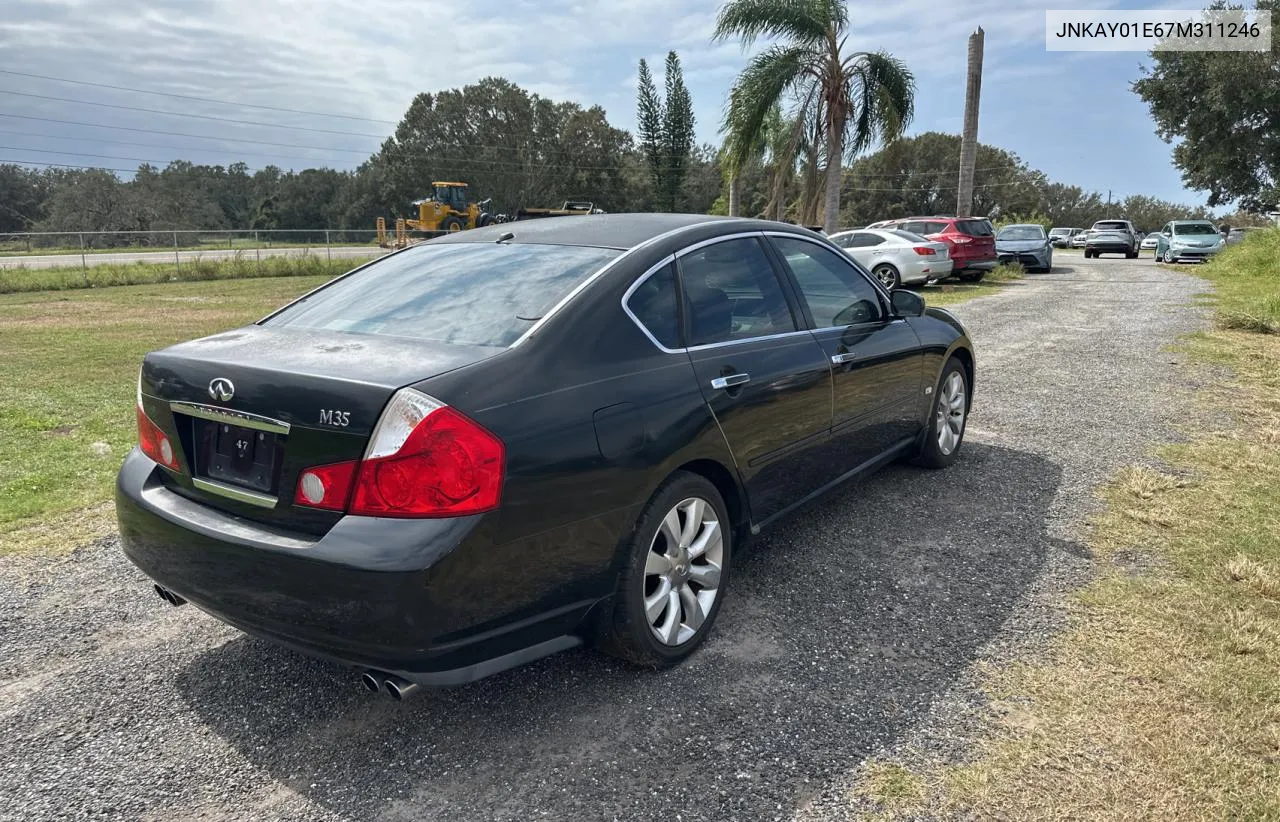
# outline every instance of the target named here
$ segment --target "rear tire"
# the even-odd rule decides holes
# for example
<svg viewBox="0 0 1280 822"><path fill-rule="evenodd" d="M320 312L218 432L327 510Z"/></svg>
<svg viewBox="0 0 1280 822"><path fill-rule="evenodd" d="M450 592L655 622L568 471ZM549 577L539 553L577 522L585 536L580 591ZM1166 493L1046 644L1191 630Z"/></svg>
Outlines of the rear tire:
<svg viewBox="0 0 1280 822"><path fill-rule="evenodd" d="M965 271L958 275L958 279L965 282L979 282L984 278L986 273L985 269L979 269L975 271Z"/></svg>
<svg viewBox="0 0 1280 822"><path fill-rule="evenodd" d="M1134 251L1135 252L1126 252L1126 259L1137 259L1139 256L1138 252Z"/></svg>
<svg viewBox="0 0 1280 822"><path fill-rule="evenodd" d="M465 224L462 219L456 216L448 216L441 223L441 230L447 232L452 233L460 231L465 229Z"/></svg>
<svg viewBox="0 0 1280 822"><path fill-rule="evenodd" d="M899 272L891 265L883 263L873 268L872 272L888 291L893 291L901 286L901 280Z"/></svg>
<svg viewBox="0 0 1280 822"><path fill-rule="evenodd" d="M619 576L611 618L607 617L598 644L600 650L636 664L653 668L671 667L691 655L709 634L727 589L732 555L732 527L724 501L715 486L702 475L680 471L672 475L649 500L623 547L625 564Z"/></svg>
<svg viewBox="0 0 1280 822"><path fill-rule="evenodd" d="M963 441L969 407L969 382L967 373L962 363L953 356L943 368L936 387L928 425L918 453L914 461L916 465L929 468L942 468L951 465L956 459Z"/></svg>

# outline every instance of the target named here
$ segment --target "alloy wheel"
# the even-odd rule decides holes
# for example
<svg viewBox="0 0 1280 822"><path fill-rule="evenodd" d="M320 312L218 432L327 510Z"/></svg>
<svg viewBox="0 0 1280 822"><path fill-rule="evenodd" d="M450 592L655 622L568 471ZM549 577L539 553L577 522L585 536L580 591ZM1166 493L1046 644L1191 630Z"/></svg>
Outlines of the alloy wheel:
<svg viewBox="0 0 1280 822"><path fill-rule="evenodd" d="M939 450L945 455L950 455L957 447L963 433L967 408L965 380L959 371L953 371L948 377L939 393L936 409L936 426Z"/></svg>
<svg viewBox="0 0 1280 822"><path fill-rule="evenodd" d="M724 556L723 534L713 505L704 499L693 497L679 502L668 511L651 543L644 571L644 610L651 632L658 641L667 646L682 645L695 637L705 621L718 595Z"/></svg>
<svg viewBox="0 0 1280 822"><path fill-rule="evenodd" d="M873 273L886 289L892 291L898 284L898 274L893 268L887 265L882 265L874 268Z"/></svg>

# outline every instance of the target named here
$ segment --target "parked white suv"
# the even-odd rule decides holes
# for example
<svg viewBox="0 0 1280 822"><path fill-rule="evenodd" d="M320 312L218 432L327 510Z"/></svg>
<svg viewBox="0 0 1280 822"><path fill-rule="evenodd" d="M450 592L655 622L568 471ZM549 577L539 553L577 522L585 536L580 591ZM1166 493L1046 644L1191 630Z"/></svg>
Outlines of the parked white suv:
<svg viewBox="0 0 1280 822"><path fill-rule="evenodd" d="M1127 220L1116 220L1112 219L1095 222L1087 238L1085 246L1085 258L1096 258L1105 253L1123 253L1127 259L1136 259L1139 255L1139 239L1133 224Z"/></svg>

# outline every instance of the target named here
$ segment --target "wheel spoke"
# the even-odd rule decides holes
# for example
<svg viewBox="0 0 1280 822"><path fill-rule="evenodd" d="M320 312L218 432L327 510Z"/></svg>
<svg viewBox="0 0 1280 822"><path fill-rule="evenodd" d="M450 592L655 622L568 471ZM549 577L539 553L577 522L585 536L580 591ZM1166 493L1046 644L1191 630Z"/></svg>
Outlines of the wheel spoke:
<svg viewBox="0 0 1280 822"><path fill-rule="evenodd" d="M680 540L681 526L677 509L674 508L665 516L659 531L664 535L667 541L666 554L670 556L675 554L680 544Z"/></svg>
<svg viewBox="0 0 1280 822"><path fill-rule="evenodd" d="M701 527L706 504L700 499L692 499L684 509L684 524L679 536L679 545L686 548L690 546L698 534Z"/></svg>
<svg viewBox="0 0 1280 822"><path fill-rule="evenodd" d="M645 575L661 575L669 573L672 567L672 561L666 556L653 551L650 551L646 560Z"/></svg>
<svg viewBox="0 0 1280 822"><path fill-rule="evenodd" d="M662 623L658 628L659 637L665 644L674 645L681 622L681 605L680 596L675 589L668 588L666 598L666 615Z"/></svg>
<svg viewBox="0 0 1280 822"><path fill-rule="evenodd" d="M688 554L691 559L696 559L710 550L720 547L722 540L722 535L717 520L705 520L703 529L689 546Z"/></svg>
<svg viewBox="0 0 1280 822"><path fill-rule="evenodd" d="M710 563L704 564L695 564L690 567L690 580L697 583L705 590L713 590L718 588L722 571L718 565Z"/></svg>
<svg viewBox="0 0 1280 822"><path fill-rule="evenodd" d="M700 600L688 585L679 588L679 595L683 608L683 623L694 632L705 622L705 614Z"/></svg>
<svg viewBox="0 0 1280 822"><path fill-rule="evenodd" d="M663 579L659 587L655 593L645 598L645 612L650 625L655 623L669 604L669 595L673 592L669 580Z"/></svg>
<svg viewBox="0 0 1280 822"><path fill-rule="evenodd" d="M952 395L949 401L949 409L952 414L958 413L964 411L965 399L963 393L957 392L956 394Z"/></svg>

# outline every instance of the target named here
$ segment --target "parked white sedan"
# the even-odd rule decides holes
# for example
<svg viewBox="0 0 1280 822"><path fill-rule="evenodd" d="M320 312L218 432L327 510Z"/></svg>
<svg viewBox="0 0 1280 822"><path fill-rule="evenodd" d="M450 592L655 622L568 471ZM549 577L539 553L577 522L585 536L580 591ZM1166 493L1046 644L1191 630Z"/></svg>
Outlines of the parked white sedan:
<svg viewBox="0 0 1280 822"><path fill-rule="evenodd" d="M828 238L875 276L890 290L905 284L922 284L950 276L953 265L947 243L930 240L920 235L901 230L889 229L865 229L836 232Z"/></svg>

